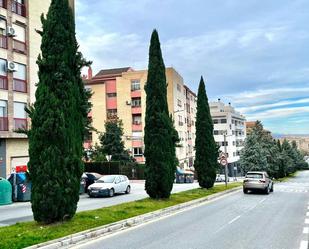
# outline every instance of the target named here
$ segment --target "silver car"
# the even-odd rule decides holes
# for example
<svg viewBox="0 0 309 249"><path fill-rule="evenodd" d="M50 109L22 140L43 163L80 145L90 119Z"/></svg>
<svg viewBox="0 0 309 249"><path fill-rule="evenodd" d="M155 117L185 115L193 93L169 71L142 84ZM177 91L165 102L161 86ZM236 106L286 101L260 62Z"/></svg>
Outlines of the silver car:
<svg viewBox="0 0 309 249"><path fill-rule="evenodd" d="M274 184L272 180L268 175L267 172L259 171L248 171L243 182L243 191L246 195L247 194L249 190L260 190L267 194L269 194L269 192L273 192L274 188Z"/></svg>

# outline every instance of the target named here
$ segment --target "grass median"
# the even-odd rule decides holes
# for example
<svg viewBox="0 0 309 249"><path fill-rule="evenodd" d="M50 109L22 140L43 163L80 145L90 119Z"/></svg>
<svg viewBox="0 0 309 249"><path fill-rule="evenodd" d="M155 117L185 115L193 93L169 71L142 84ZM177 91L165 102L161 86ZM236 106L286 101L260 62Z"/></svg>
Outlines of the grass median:
<svg viewBox="0 0 309 249"><path fill-rule="evenodd" d="M174 194L173 193L169 199L161 200L153 200L149 198L117 205L94 210L80 212L76 214L72 220L66 222L49 225L41 225L35 222L25 222L5 227L0 228L0 249L15 249L22 248L62 237L89 229L105 225L129 218L147 213L175 205L208 196L222 191L240 186L242 183L229 183L226 189L224 185L217 185L212 188L207 190L203 189L194 189Z"/></svg>

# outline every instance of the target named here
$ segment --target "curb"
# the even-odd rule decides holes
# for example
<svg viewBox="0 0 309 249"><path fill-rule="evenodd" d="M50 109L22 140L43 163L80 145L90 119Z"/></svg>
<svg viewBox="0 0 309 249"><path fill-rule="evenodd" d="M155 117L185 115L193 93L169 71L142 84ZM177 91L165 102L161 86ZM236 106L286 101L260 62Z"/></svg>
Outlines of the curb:
<svg viewBox="0 0 309 249"><path fill-rule="evenodd" d="M242 187L240 186L214 194L198 199L176 205L141 215L130 218L106 225L94 228L77 233L57 239L45 242L28 247L25 249L46 249L67 248L70 246L76 245L79 242L107 235L139 225L146 222L152 221L158 218L173 214L177 212L185 210L199 205L218 198L222 196L226 195L230 193L239 191Z"/></svg>

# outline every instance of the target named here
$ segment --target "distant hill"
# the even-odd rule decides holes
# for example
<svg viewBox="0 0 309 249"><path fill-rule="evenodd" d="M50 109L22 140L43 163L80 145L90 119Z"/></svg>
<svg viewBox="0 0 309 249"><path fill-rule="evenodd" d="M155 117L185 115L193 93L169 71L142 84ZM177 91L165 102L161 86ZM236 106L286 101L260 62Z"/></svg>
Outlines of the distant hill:
<svg viewBox="0 0 309 249"><path fill-rule="evenodd" d="M301 137L299 138L304 137L309 137L309 134L280 134L272 133L272 136L276 139L278 139L286 137Z"/></svg>

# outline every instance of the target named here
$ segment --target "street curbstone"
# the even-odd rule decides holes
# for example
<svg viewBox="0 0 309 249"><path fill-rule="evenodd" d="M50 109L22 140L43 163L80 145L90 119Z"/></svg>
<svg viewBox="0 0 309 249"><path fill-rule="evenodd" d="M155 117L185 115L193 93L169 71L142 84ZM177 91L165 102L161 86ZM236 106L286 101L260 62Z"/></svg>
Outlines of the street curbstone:
<svg viewBox="0 0 309 249"><path fill-rule="evenodd" d="M126 229L148 222L152 221L165 216L171 215L180 211L184 211L189 208L192 208L201 204L206 203L211 200L213 200L230 193L239 191L243 187L237 187L232 189L227 190L217 193L198 199L176 205L141 215L123 220L114 223L91 229L57 239L35 245L25 248L28 249L49 249L68 248L73 246L83 241L86 241L95 238L108 235L122 230Z"/></svg>

